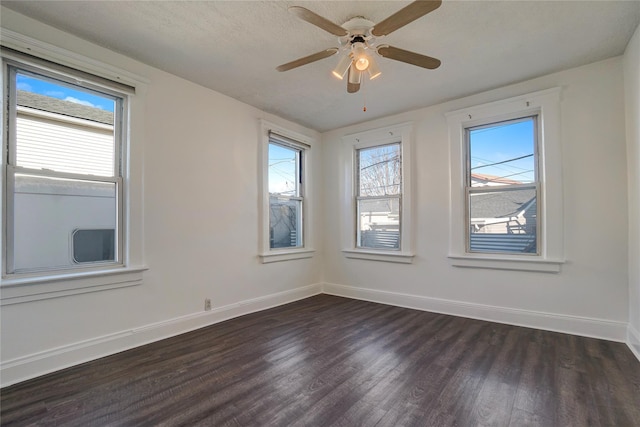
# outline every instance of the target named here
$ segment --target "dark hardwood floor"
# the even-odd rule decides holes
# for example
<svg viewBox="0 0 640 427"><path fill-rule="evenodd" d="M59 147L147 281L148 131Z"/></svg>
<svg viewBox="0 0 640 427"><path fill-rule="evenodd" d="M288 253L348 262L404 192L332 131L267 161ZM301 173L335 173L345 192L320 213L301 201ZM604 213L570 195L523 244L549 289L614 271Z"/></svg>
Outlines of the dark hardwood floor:
<svg viewBox="0 0 640 427"><path fill-rule="evenodd" d="M217 426L555 426L640 426L640 364L624 344L412 310L324 295L259 312L58 372L0 390L1 425L126 426L152 425Z"/></svg>

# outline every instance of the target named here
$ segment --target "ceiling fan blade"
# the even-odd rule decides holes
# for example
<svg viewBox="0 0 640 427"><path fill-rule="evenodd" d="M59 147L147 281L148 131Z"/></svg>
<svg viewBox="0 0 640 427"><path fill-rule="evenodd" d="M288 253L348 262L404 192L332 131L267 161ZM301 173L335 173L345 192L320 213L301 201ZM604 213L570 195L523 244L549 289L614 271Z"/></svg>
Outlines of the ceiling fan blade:
<svg viewBox="0 0 640 427"><path fill-rule="evenodd" d="M277 67L276 70L281 72L286 71L326 58L335 54L338 52L338 48L330 48L311 55L295 60Z"/></svg>
<svg viewBox="0 0 640 427"><path fill-rule="evenodd" d="M348 31L342 27L315 13L303 7L299 6L292 6L287 9L299 18L316 26L332 34L340 37L348 35Z"/></svg>
<svg viewBox="0 0 640 427"><path fill-rule="evenodd" d="M390 46L384 45L377 48L377 52L383 57L403 62L425 68L430 69L436 69L441 65L441 61L435 58L423 55L413 52Z"/></svg>
<svg viewBox="0 0 640 427"><path fill-rule="evenodd" d="M354 93L358 92L360 88L360 84L354 84L347 82L347 92L350 93Z"/></svg>
<svg viewBox="0 0 640 427"><path fill-rule="evenodd" d="M442 4L442 0L430 1L417 0L375 25L372 30L372 34L377 37L385 36L398 29L423 16L438 8Z"/></svg>
<svg viewBox="0 0 640 427"><path fill-rule="evenodd" d="M350 82L351 68L351 66L348 71L347 86L347 92L350 93L355 93L359 91L360 87L360 83L354 83Z"/></svg>

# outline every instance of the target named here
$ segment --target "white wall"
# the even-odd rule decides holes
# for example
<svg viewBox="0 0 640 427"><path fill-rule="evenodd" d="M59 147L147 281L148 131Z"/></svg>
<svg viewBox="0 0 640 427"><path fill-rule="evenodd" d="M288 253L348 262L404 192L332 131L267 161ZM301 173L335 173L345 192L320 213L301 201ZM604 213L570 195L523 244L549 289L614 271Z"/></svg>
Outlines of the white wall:
<svg viewBox="0 0 640 427"><path fill-rule="evenodd" d="M260 265L258 258L258 119L263 118L300 133L320 138L316 133L189 82L114 53L2 8L2 26L148 78L144 150L144 261L149 268L139 286L6 306L0 310L0 350L3 385L224 318L315 293L325 281L325 291L410 306L622 340L630 314L635 331L640 330L640 273L638 269L640 202L640 138L638 134L638 30L623 59L617 58L566 71L435 106L322 134L322 146L313 147L313 188L318 196L314 228L318 252L314 258ZM449 150L445 112L561 85L566 263L559 274L463 269L450 266L447 258L449 217ZM340 210L339 159L343 135L409 121L415 122L415 226L416 255L413 265L397 264L343 258L337 222ZM626 150L634 156L630 161L629 210L627 206ZM212 298L214 312L203 313L204 298ZM628 143L625 147L625 91L627 106ZM634 235L628 240L628 223L635 224ZM628 88L623 89L623 74Z"/></svg>
<svg viewBox="0 0 640 427"><path fill-rule="evenodd" d="M148 79L144 149L144 230L145 262L149 269L144 275L144 283L138 286L33 302L3 306L0 312L2 377L3 385L57 368L245 312L313 294L320 290L322 258L319 250L313 259L263 264L258 259L258 171L259 119L265 119L294 131L320 140L319 134L268 114L215 92L109 51L2 8L2 27L115 66ZM311 151L312 171L320 173L321 147L316 144ZM312 191L320 194L320 178L312 175ZM203 312L205 298L211 298L214 311ZM321 235L318 222L312 225L312 232Z"/></svg>
<svg viewBox="0 0 640 427"><path fill-rule="evenodd" d="M629 256L628 260L629 284L629 331L628 342L640 360L640 26L639 26L627 47L624 58L624 74L626 117L627 145L629 224Z"/></svg>
<svg viewBox="0 0 640 427"><path fill-rule="evenodd" d="M337 214L345 207L340 204L339 162L343 135L409 121L415 125L414 166L415 173L414 190L416 256L412 265L404 265L344 258L338 233L325 233L325 280L328 292L431 310L609 338L621 341L625 339L628 309L627 236L627 190L622 57L612 59L565 71L458 100L325 133L323 139L325 202L325 230L335 229ZM561 108L562 167L564 175L565 253L567 261L559 274L461 268L450 266L447 258L449 245L449 168L450 164L446 112L557 86L562 87ZM370 99L371 104L385 101ZM377 84L390 84L381 79Z"/></svg>

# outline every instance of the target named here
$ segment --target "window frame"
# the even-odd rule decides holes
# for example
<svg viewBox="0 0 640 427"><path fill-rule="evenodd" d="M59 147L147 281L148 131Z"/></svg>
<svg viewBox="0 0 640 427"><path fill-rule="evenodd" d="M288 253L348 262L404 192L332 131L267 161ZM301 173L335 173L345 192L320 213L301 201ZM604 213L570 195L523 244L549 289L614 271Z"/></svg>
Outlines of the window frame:
<svg viewBox="0 0 640 427"><path fill-rule="evenodd" d="M562 166L560 132L560 88L552 88L511 98L454 111L445 114L448 122L451 165L451 177L449 259L452 266L556 273L560 272L564 259L562 176ZM537 200L537 216L538 254L526 254L495 252L469 252L469 207L467 185L469 165L467 130L471 128L524 118L537 116L536 166Z"/></svg>
<svg viewBox="0 0 640 427"><path fill-rule="evenodd" d="M81 82L89 81L101 92L108 89L126 93L128 97L127 102L123 102L123 117L127 117L127 125L122 127L123 141L121 162L122 180L120 199L122 207L121 229L122 235L121 264L93 266L52 271L6 274L5 270L6 248L7 186L8 122L7 118L8 110L6 105L1 109L0 132L2 136L1 182L2 190L2 228L0 232L2 243L2 279L0 283L0 302L2 306L133 286L142 284L143 272L148 268L144 265L143 242L143 181L142 170L143 158L145 97L149 80L129 72L42 41L5 29L0 29L1 58L0 79L3 83L0 89L0 96L5 100L8 80L6 62L15 61L24 66L33 66L39 75L44 71L63 75Z"/></svg>
<svg viewBox="0 0 640 427"><path fill-rule="evenodd" d="M538 114L534 114L516 118L474 126L465 127L465 221L466 225L465 230L465 254L516 254L526 256L539 256L542 242L542 237L540 232L541 226L541 209L542 203L540 199L539 147L540 124L541 120ZM505 191L514 191L531 188L535 189L536 203L536 253L522 253L498 251L473 251L471 248L471 195L474 193L493 193ZM479 129L488 129L501 124L518 122L527 120L532 119L534 125L533 130L533 135L534 143L533 147L534 161L534 182L525 184L509 184L492 187L473 187L471 183L472 181L471 138L471 131Z"/></svg>
<svg viewBox="0 0 640 427"><path fill-rule="evenodd" d="M7 100L6 107L9 125L5 133L6 164L4 177L6 185L3 197L5 206L3 226L6 231L6 236L3 242L3 277L21 277L27 274L55 275L64 272L90 269L97 271L125 266L123 255L125 245L124 241L123 186L123 174L125 157L123 153L126 146L124 129L128 127L127 118L128 94L104 87L100 87L85 80L82 85L75 84L73 77L37 67L31 64L12 59L2 59L3 73L6 73L8 82L3 82L4 87L8 87L8 93L2 98ZM15 209L15 177L20 174L55 179L67 179L114 184L116 210L114 219L116 224L115 243L115 260L111 262L77 263L73 261L66 267L38 267L19 270L14 264L14 251L16 240L14 223ZM112 97L115 103L114 110L113 136L114 144L113 176L104 176L56 171L47 169L33 169L17 165L17 126L18 112L16 80L20 73L35 77L64 83L93 92Z"/></svg>
<svg viewBox="0 0 640 427"><path fill-rule="evenodd" d="M356 232L355 245L356 249L369 250L374 250L378 251L381 249L362 246L361 241L361 235L362 231L359 225L361 210L360 202L372 200L381 200L394 199L398 200L399 210L399 237L398 235L399 247L396 249L389 249L389 251L400 251L402 242L402 160L402 147L400 142L392 142L392 143L355 148L355 163L354 170L355 176L354 180L355 186L355 199L356 211L355 222L356 220L355 228ZM400 192L396 195L374 196L362 196L361 191L360 156L361 151L373 148L392 146L398 146L400 161Z"/></svg>
<svg viewBox="0 0 640 427"><path fill-rule="evenodd" d="M260 120L259 155L259 162L260 216L260 234L258 255L262 263L268 263L310 258L314 255L312 230L310 224L312 213L312 199L310 198L311 176L310 170L311 166L310 156L314 139L264 120ZM301 222L302 246L278 248L271 248L270 241L270 204L269 181L269 147L272 143L299 151L299 163L297 167L299 174L297 178L299 182L299 196L288 199L301 201Z"/></svg>
<svg viewBox="0 0 640 427"><path fill-rule="evenodd" d="M296 187L295 194L290 196L279 195L277 200L291 201L298 202L300 206L300 210L296 218L296 239L299 243L294 246L279 248L271 247L271 234L269 240L269 250L287 250L304 248L305 237L304 222L305 224L304 211L306 206L305 195L304 163L306 159L305 152L306 148L300 144L290 141L286 141L274 134L270 133L269 140L269 149L274 145L291 150L295 152L295 185ZM271 194L269 194L269 210L270 230L271 228Z"/></svg>
<svg viewBox="0 0 640 427"><path fill-rule="evenodd" d="M343 167L341 177L342 183L341 187L345 189L342 204L345 208L342 217L341 225L343 240L343 254L346 258L399 263L412 263L414 256L413 238L412 179L412 165L413 123L408 122L377 129L347 135L342 138L344 144L343 153ZM400 218L399 231L399 249L391 250L358 246L358 215L359 175L358 150L388 145L399 144L401 163L400 167L401 175L401 181L399 199L400 204L399 209Z"/></svg>

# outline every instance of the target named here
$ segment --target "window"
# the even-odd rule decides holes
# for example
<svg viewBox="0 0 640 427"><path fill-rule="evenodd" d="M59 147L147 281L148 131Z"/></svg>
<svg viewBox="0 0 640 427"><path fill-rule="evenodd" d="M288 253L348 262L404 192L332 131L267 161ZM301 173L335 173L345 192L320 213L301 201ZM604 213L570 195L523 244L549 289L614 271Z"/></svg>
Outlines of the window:
<svg viewBox="0 0 640 427"><path fill-rule="evenodd" d="M453 266L552 272L559 272L563 259L561 155L559 136L559 89L552 89L505 100L448 113L450 137L452 197L451 206L450 259Z"/></svg>
<svg viewBox="0 0 640 427"><path fill-rule="evenodd" d="M262 132L261 145L262 182L261 207L262 215L260 256L263 263L305 258L311 257L314 251L310 246L311 238L308 225L311 213L310 201L307 196L308 182L310 175L308 171L309 167L308 154L311 148L312 139L262 120L261 126Z"/></svg>
<svg viewBox="0 0 640 427"><path fill-rule="evenodd" d="M303 158L303 149L295 146L286 145L273 136L269 145L268 172L269 202L269 249L303 247L303 242L303 196L302 166Z"/></svg>
<svg viewBox="0 0 640 427"><path fill-rule="evenodd" d="M141 149L143 129L128 118L139 115L144 107L145 82L131 74L29 38L7 32L4 42L10 42L15 49L2 48L3 115L2 198L2 289L0 304L4 305L142 284L143 259L142 248L142 198ZM63 62L73 57L74 69L53 61L58 59ZM46 52L47 60L23 52ZM128 144L131 138L139 144ZM143 92L136 97L136 90Z"/></svg>
<svg viewBox="0 0 640 427"><path fill-rule="evenodd" d="M467 171L466 175L467 224L468 228L467 245L467 252L537 254L539 250L537 227L539 182L537 180L537 115L519 119L466 128Z"/></svg>
<svg viewBox="0 0 640 427"><path fill-rule="evenodd" d="M402 199L401 192L401 152L399 143L365 148L356 150L357 166L357 191L356 200L357 210L356 247L362 248L400 250L400 208Z"/></svg>
<svg viewBox="0 0 640 427"><path fill-rule="evenodd" d="M16 63L9 63L7 67L9 80L8 105L9 129L7 153L7 186L6 197L7 213L6 274L16 274L71 269L91 265L88 260L78 262L70 245L80 236L75 236L77 228L105 228L115 230L113 248L108 248L113 254L110 260L98 260L102 264L109 261L113 264L122 264L122 200L121 148L124 95L78 86L61 76Z"/></svg>
<svg viewBox="0 0 640 427"><path fill-rule="evenodd" d="M352 194L347 195L346 206L352 207L343 226L346 231L343 251L346 257L382 261L408 263L412 262L411 210L410 173L411 138L412 128L410 124L405 124L343 137L345 144L345 184L343 188L353 188Z"/></svg>

